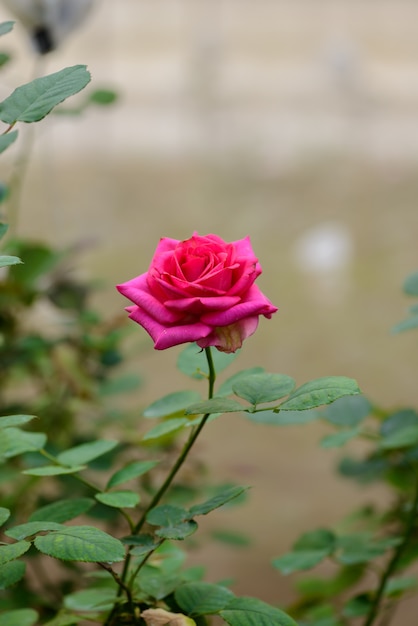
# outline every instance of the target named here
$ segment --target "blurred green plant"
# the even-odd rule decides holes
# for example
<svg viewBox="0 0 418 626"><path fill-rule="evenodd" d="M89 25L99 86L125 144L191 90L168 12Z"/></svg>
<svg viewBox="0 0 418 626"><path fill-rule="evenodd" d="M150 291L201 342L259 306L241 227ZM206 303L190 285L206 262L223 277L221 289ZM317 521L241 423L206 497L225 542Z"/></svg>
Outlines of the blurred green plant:
<svg viewBox="0 0 418 626"><path fill-rule="evenodd" d="M111 378L115 369L122 361L121 344L128 330L122 318L106 320L88 305L94 287L73 277L69 269L75 251L58 251L44 244L12 240L6 246L10 266L0 284L0 337L1 345L0 368L0 414L36 412L42 414L48 432L63 443L71 438L76 415L83 411L91 412L103 395L127 389L126 382L132 389L140 383L137 377ZM11 265L12 261L19 257L25 260L23 264Z"/></svg>
<svg viewBox="0 0 418 626"><path fill-rule="evenodd" d="M0 288L0 415L16 411L23 413L42 413L48 432L64 439L70 437L75 414L96 406L101 394L126 389L126 380L114 381L109 385L109 375L122 359L120 345L126 333L126 325L120 320L106 320L89 306L94 287L75 278L71 272L71 266L80 247L60 251L45 243L12 238L3 246L7 256L3 257L4 268ZM0 119L6 126L0 137L0 152L5 152L18 137L17 124L39 122L65 100L83 90L90 81L90 75L85 66L77 65L34 80L16 88L0 105ZM16 185L4 185L0 186L0 206L17 192ZM0 36L10 33L15 22L10 21L0 24ZM99 92L107 94L96 101L112 102L111 92ZM0 223L0 237L6 234L8 226ZM130 377L130 386L134 387L139 380ZM24 263L17 265L17 257L24 258ZM19 186L24 182L17 176ZM16 215L10 218L16 223ZM87 98L96 100L94 95Z"/></svg>
<svg viewBox="0 0 418 626"><path fill-rule="evenodd" d="M17 590L16 583L26 584L24 563L39 559L36 554L51 556L77 568L78 577L62 586L63 606L42 594L41 604L30 587L25 589L26 597L31 597L35 620L53 619L46 624L76 624L86 620L113 626L120 624L208 624L210 615L217 615L232 626L295 626L294 620L279 609L254 598L238 597L224 585L204 582L202 568L184 569L185 553L172 542L184 541L198 530L197 518L210 513L243 495L248 487L235 485L222 487L209 494L204 486L190 491L181 506L171 489L196 440L207 422L229 412L240 412L250 418L257 413L311 410L344 396L360 393L355 381L342 377L321 378L297 388L289 376L265 373L261 368L246 370L226 379L216 392L214 385L216 375L231 363L231 355L199 348L192 343L180 354L178 368L188 376L208 382L208 400L197 399L194 390L168 394L145 409L144 417L160 421L141 438L145 442L153 441L157 460L145 458L145 450L139 446L123 444L124 452L131 460L113 457L111 466L91 466L92 462L118 448L116 439L96 439L60 452L51 452L46 433L29 432L22 427L33 418L27 415L11 415L0 418L2 432L0 452L4 461L19 456L23 475L54 482L62 476L82 484L89 491L82 497L61 498L33 511L26 523L7 526L4 533L8 540L0 549L0 557L3 561L3 586ZM157 446L169 434L179 436L188 433L159 487L151 483L145 487L137 480L162 465L167 449ZM119 520L113 527L121 539L97 529L93 524L74 526L64 524L80 516L93 516L98 504L118 512ZM95 563L103 570L102 575L83 572L78 566L79 562ZM10 521L10 510L3 509L4 522ZM82 590L78 588L80 577L84 582Z"/></svg>
<svg viewBox="0 0 418 626"><path fill-rule="evenodd" d="M353 396L340 399L325 409L316 412L316 417L335 427L335 432L323 438L319 445L325 449L342 447L352 441L362 440L367 447L363 456L344 456L339 463L338 472L345 478L353 480L360 484L381 484L388 490L387 506L379 508L375 505L364 506L341 522L339 529L322 528L303 534L294 544L291 551L273 560L273 566L284 575L297 574L327 562L330 573L326 578L322 576L298 577L295 584L300 597L287 609L302 626L346 626L353 623L369 626L376 623L386 626L392 623L399 601L417 592L418 582L415 570L418 557L418 413L416 408L409 407L386 410L362 396ZM396 333L418 328L417 305L409 308L410 317L393 327ZM418 298L418 272L407 277L403 287L406 295Z"/></svg>

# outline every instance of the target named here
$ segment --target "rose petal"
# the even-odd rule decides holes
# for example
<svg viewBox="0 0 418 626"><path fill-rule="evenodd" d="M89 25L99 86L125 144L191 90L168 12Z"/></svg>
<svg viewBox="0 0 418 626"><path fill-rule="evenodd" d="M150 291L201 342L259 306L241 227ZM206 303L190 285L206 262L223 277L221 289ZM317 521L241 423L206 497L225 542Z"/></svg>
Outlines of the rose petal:
<svg viewBox="0 0 418 626"><path fill-rule="evenodd" d="M157 319L162 323L172 324L177 322L183 317L166 308L163 302L160 301L151 294L148 287L146 278L148 274L143 274L138 277L117 286L118 291L155 319Z"/></svg>
<svg viewBox="0 0 418 626"><path fill-rule="evenodd" d="M156 281L163 290L170 292L181 297L188 296L213 296L224 295L224 291L203 285L198 282L190 283L176 276L168 276L164 275L161 279L156 279Z"/></svg>
<svg viewBox="0 0 418 626"><path fill-rule="evenodd" d="M141 309L135 306L125 308L129 313L129 317L134 321L141 325L148 333L154 341L154 348L162 350L179 344L191 342L206 336L212 331L211 327L199 322L175 326L166 326L158 322Z"/></svg>
<svg viewBox="0 0 418 626"><path fill-rule="evenodd" d="M186 298L174 300L168 300L165 302L165 306L172 311L182 311L185 313L201 313L207 311L213 311L224 310L235 305L240 302L240 298L237 296L221 296L217 297L200 297Z"/></svg>
<svg viewBox="0 0 418 626"><path fill-rule="evenodd" d="M241 257L248 262L252 262L256 263L258 260L252 248L250 237L246 236L244 239L238 240L233 243L236 253L237 257Z"/></svg>
<svg viewBox="0 0 418 626"><path fill-rule="evenodd" d="M162 237L159 241L156 248L153 259L158 258L162 254L168 252L172 252L177 246L180 242L179 240L171 239L172 238Z"/></svg>
<svg viewBox="0 0 418 626"><path fill-rule="evenodd" d="M204 323L213 326L224 326L235 323L247 317L251 317L255 315L263 315L269 317L278 310L263 294L256 285L253 285L246 295L245 300L234 306L224 311L204 313L199 319Z"/></svg>
<svg viewBox="0 0 418 626"><path fill-rule="evenodd" d="M232 295L245 293L253 284L257 277L262 273L261 267L258 263L244 264L243 262L241 269L241 275L238 274L234 275L233 283L231 287L228 291L228 295Z"/></svg>

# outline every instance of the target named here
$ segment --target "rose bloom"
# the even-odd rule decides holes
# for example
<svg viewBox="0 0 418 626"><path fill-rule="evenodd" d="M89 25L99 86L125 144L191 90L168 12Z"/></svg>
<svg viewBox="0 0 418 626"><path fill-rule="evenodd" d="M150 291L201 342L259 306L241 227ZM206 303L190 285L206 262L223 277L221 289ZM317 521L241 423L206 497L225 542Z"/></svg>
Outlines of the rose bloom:
<svg viewBox="0 0 418 626"><path fill-rule="evenodd" d="M126 308L130 318L142 326L153 339L155 349L163 349L189 342L195 342L202 348L213 346L224 352L234 352L241 347L244 340L255 332L260 314L268 318L278 310L253 282L263 271L252 249L249 237L229 243L212 234L200 236L196 233L189 239L182 241L166 238L160 239L148 271L135 278L117 286L118 291L134 303Z"/></svg>

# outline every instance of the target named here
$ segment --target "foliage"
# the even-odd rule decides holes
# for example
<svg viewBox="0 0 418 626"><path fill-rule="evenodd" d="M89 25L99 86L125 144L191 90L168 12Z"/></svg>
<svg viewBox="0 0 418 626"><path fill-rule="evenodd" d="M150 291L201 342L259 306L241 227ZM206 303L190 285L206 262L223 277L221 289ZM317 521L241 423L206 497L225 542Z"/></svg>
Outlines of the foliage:
<svg viewBox="0 0 418 626"><path fill-rule="evenodd" d="M389 625L401 598L417 590L418 580L410 571L418 556L418 411L411 407L387 410L361 396L347 396L317 412L317 417L335 428L335 432L323 438L320 444L323 448L340 447L355 439L365 441L367 451L361 456L344 455L337 468L343 477L361 483L382 483L391 495L386 508L379 509L375 506L367 506L350 515L338 531L326 527L305 533L295 543L291 551L272 560L273 567L285 575L309 570L327 560L332 568L329 577L316 576L300 577L296 583L300 597L289 610L299 623L308 626L343 626L360 621L365 626L372 626L382 614L386 616L384 623ZM408 276L403 289L407 295L417 297L418 273ZM416 327L412 317L394 327L396 332L405 331ZM370 578L370 572L377 572L377 582ZM409 311L416 311L415 304Z"/></svg>

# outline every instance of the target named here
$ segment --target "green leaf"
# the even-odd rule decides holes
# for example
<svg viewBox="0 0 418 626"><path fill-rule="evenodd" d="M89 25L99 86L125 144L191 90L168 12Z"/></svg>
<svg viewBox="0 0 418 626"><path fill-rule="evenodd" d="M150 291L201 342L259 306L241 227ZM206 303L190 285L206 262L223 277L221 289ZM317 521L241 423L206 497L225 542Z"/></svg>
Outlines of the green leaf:
<svg viewBox="0 0 418 626"><path fill-rule="evenodd" d="M192 506L189 511L190 518L198 515L205 515L214 510L222 506L231 500L239 496L249 489L249 487L234 486L227 489L223 491L206 501L200 504Z"/></svg>
<svg viewBox="0 0 418 626"><path fill-rule="evenodd" d="M2 36L8 33L13 29L15 22L13 21L6 21L0 23L0 36Z"/></svg>
<svg viewBox="0 0 418 626"><path fill-rule="evenodd" d="M47 521L33 521L27 523L16 526L7 530L5 534L10 537L17 540L21 540L36 534L39 532L55 530L59 530L64 527L62 525L55 522Z"/></svg>
<svg viewBox="0 0 418 626"><path fill-rule="evenodd" d="M145 409L143 413L144 417L151 418L165 417L179 413L184 414L184 409L194 402L197 402L201 399L200 394L194 391L180 391L169 394L154 402Z"/></svg>
<svg viewBox="0 0 418 626"><path fill-rule="evenodd" d="M86 86L92 78L84 65L76 65L47 76L36 79L15 89L13 93L0 104L0 118L4 123L13 124L18 121L30 123L40 121L57 105L70 96L74 95Z"/></svg>
<svg viewBox="0 0 418 626"><path fill-rule="evenodd" d="M117 99L117 93L112 90L104 89L99 89L92 92L89 96L89 101L95 104L102 106L106 106L114 103Z"/></svg>
<svg viewBox="0 0 418 626"><path fill-rule="evenodd" d="M350 458L343 458L339 464L338 471L342 476L358 480L363 483L375 480L380 479L385 472L389 469L390 465L387 459L378 457L371 457L363 461Z"/></svg>
<svg viewBox="0 0 418 626"><path fill-rule="evenodd" d="M231 412L239 412L247 410L244 406L232 399L215 397L215 398L190 405L185 410L185 415L210 414L219 414Z"/></svg>
<svg viewBox="0 0 418 626"><path fill-rule="evenodd" d="M320 443L321 447L325 448L329 448L340 447L344 445L351 440L358 436L361 431L361 428L353 428L348 430L344 430L327 436L322 439Z"/></svg>
<svg viewBox="0 0 418 626"><path fill-rule="evenodd" d="M219 615L231 626L298 626L292 618L282 611L263 602L255 598L237 597L230 601L226 608L219 611Z"/></svg>
<svg viewBox="0 0 418 626"><path fill-rule="evenodd" d="M6 428L12 426L19 426L29 422L37 416L31 415L11 415L5 416L0 417L0 428Z"/></svg>
<svg viewBox="0 0 418 626"><path fill-rule="evenodd" d="M235 598L234 593L224 586L212 584L204 582L191 582L178 587L175 592L175 598L181 609L187 612L190 616L194 617L213 614L217 614L221 610L227 606L231 600Z"/></svg>
<svg viewBox="0 0 418 626"><path fill-rule="evenodd" d="M144 556L149 553L153 551L160 545L161 541L155 541L151 535L142 534L130 537L123 538L123 543L127 543L129 545L134 545L130 552L133 556Z"/></svg>
<svg viewBox="0 0 418 626"><path fill-rule="evenodd" d="M386 596L398 596L403 594L404 592L416 589L418 585L418 580L416 576L410 576L406 577L398 577L389 579L384 592Z"/></svg>
<svg viewBox="0 0 418 626"><path fill-rule="evenodd" d="M104 587L81 590L68 595L64 598L64 606L69 610L85 612L94 612L98 610L103 611L107 611L112 609L116 598L116 590Z"/></svg>
<svg viewBox="0 0 418 626"><path fill-rule="evenodd" d="M189 416L189 418L187 426L192 427L198 425L202 422L205 417L204 415L200 414L196 415L198 416L193 417L193 415ZM222 413L214 413L209 415L206 420L206 424L208 424L222 415Z"/></svg>
<svg viewBox="0 0 418 626"><path fill-rule="evenodd" d="M96 494L95 497L101 503L111 507L118 508L134 508L138 504L140 500L140 495L132 491L119 491L99 493Z"/></svg>
<svg viewBox="0 0 418 626"><path fill-rule="evenodd" d="M380 432L383 437L387 437L401 431L405 428L408 428L412 426L418 426L418 413L413 409L402 409L390 415L382 422Z"/></svg>
<svg viewBox="0 0 418 626"><path fill-rule="evenodd" d="M26 475L37 476L55 476L76 473L86 468L86 465L81 465L69 467L65 467L60 465L46 465L48 466L43 466L31 468L23 471L22 473Z"/></svg>
<svg viewBox="0 0 418 626"><path fill-rule="evenodd" d="M38 614L35 610L31 609L14 609L16 610L7 611L0 614L0 623L6 626L34 626L38 619Z"/></svg>
<svg viewBox="0 0 418 626"><path fill-rule="evenodd" d="M392 333L396 334L399 333L411 330L418 328L418 314L415 314L400 322L392 327Z"/></svg>
<svg viewBox="0 0 418 626"><path fill-rule="evenodd" d="M307 612L306 617L310 620L307 622L301 622L299 626L342 626L341 621L335 615L335 611L334 607L330 604L320 604L322 605L315 606Z"/></svg>
<svg viewBox="0 0 418 626"><path fill-rule="evenodd" d="M357 584L363 576L365 568L364 564L341 567L337 575L330 578L320 578L316 577L304 578L296 582L297 590L303 595L309 598L311 597L318 599L334 598L338 595Z"/></svg>
<svg viewBox="0 0 418 626"><path fill-rule="evenodd" d="M18 134L18 133L17 129L13 131L9 132L6 134L0 135L0 153L4 152L10 145L12 145L17 138ZM13 259L17 258L15 257L9 257L7 258ZM8 263L8 265L15 264L13 263ZM0 258L4 259L6 257L0 257ZM14 262L18 262L22 262L19 260Z"/></svg>
<svg viewBox="0 0 418 626"><path fill-rule="evenodd" d="M403 289L404 293L408 295L418 297L418 272L415 272L407 277L405 281L404 280Z"/></svg>
<svg viewBox="0 0 418 626"><path fill-rule="evenodd" d="M155 563L149 564L144 567L139 575L139 581L141 586L147 579L155 577L155 582L162 582L165 577L169 578L174 576L175 580L175 586L178 586L181 575L186 558L185 552L175 544L171 542L161 542L161 544L155 551L156 560ZM157 589L153 582L151 584L154 588L155 593L150 594L157 599L165 596L161 594L162 590Z"/></svg>
<svg viewBox="0 0 418 626"><path fill-rule="evenodd" d="M14 256L0 255L0 267L14 266L15 265L22 264L22 262L19 257Z"/></svg>
<svg viewBox="0 0 418 626"><path fill-rule="evenodd" d="M320 416L330 423L338 427L346 427L348 428L358 426L370 413L372 408L369 401L363 395L356 395L352 396L347 396L340 398L320 411Z"/></svg>
<svg viewBox="0 0 418 626"><path fill-rule="evenodd" d="M117 471L109 480L107 484L107 489L109 489L123 483L140 476L146 473L155 467L160 461L139 461L137 462L133 462L129 464L120 470Z"/></svg>
<svg viewBox="0 0 418 626"><path fill-rule="evenodd" d="M81 615L71 614L65 611L61 611L52 619L42 625L45 626L74 626L85 620Z"/></svg>
<svg viewBox="0 0 418 626"><path fill-rule="evenodd" d="M26 541L20 541L15 543L9 544L0 544L0 566L2 566L6 563L15 559L21 556L31 548L31 543Z"/></svg>
<svg viewBox="0 0 418 626"><path fill-rule="evenodd" d="M164 539L177 540L182 540L196 532L198 525L194 520L189 520L170 526L163 526L157 529L155 532L156 535Z"/></svg>
<svg viewBox="0 0 418 626"><path fill-rule="evenodd" d="M274 559L272 563L275 568L280 570L285 575L298 571L312 568L318 564L333 552L335 547L335 534L325 529L320 529L303 534L294 545L292 551L278 558Z"/></svg>
<svg viewBox="0 0 418 626"><path fill-rule="evenodd" d="M338 376L336 377L324 377L307 383L298 388L290 395L288 399L279 406L280 410L303 410L316 408L323 405L328 404L345 395L355 395L361 393L356 382L352 379Z"/></svg>
<svg viewBox="0 0 418 626"><path fill-rule="evenodd" d="M411 425L399 430L384 438L381 442L380 446L384 449L392 449L409 447L414 446L418 443L418 425Z"/></svg>
<svg viewBox="0 0 418 626"><path fill-rule="evenodd" d="M273 410L259 410L261 411L248 412L244 413L245 418L255 423L276 426L299 425L307 423L316 420L319 416L318 412L314 410L296 411L286 411L280 412Z"/></svg>
<svg viewBox="0 0 418 626"><path fill-rule="evenodd" d="M184 509L171 505L162 505L152 509L147 515L146 520L151 525L161 527L154 532L158 536L167 539L183 539L196 531L197 527L196 522L190 520L190 513Z"/></svg>
<svg viewBox="0 0 418 626"><path fill-rule="evenodd" d="M321 528L304 533L295 543L293 547L294 550L317 549L327 549L330 554L333 550L336 542L336 536L331 530Z"/></svg>
<svg viewBox="0 0 418 626"><path fill-rule="evenodd" d="M214 539L230 546L237 547L245 547L250 546L252 542L251 538L244 534L228 530L219 529L212 531L211 535Z"/></svg>
<svg viewBox="0 0 418 626"><path fill-rule="evenodd" d="M0 458L10 458L27 452L31 452L40 450L44 447L48 437L44 433L26 432L18 428L10 427L2 430L0 441Z"/></svg>
<svg viewBox="0 0 418 626"><path fill-rule="evenodd" d="M342 613L343 616L349 618L355 618L364 616L368 614L370 610L371 606L371 599L367 593L362 593L352 598L347 602L343 608Z"/></svg>
<svg viewBox="0 0 418 626"><path fill-rule="evenodd" d="M13 585L17 582L22 579L25 574L26 569L26 565L24 561L14 560L16 561L11 561L1 566L0 571L0 590L5 589ZM0 621L1 619L1 613L0 615Z"/></svg>
<svg viewBox="0 0 418 626"><path fill-rule="evenodd" d="M179 507L171 505L160 505L150 510L147 515L146 519L149 524L156 526L166 526L175 525L190 518L190 515L188 511Z"/></svg>
<svg viewBox="0 0 418 626"><path fill-rule="evenodd" d="M99 440L88 443L84 443L58 454L57 459L59 463L69 466L86 464L95 459L105 454L116 447L119 442L115 440Z"/></svg>
<svg viewBox="0 0 418 626"><path fill-rule="evenodd" d="M82 514L86 513L95 505L95 501L90 498L76 498L74 499L60 500L44 506L33 512L29 518L29 522L40 521L49 521L58 523L62 523L73 519Z"/></svg>
<svg viewBox="0 0 418 626"><path fill-rule="evenodd" d="M23 286L28 289L32 290L37 281L47 273L54 269L63 258L63 253L55 251L43 244L21 241L13 242L13 246L10 251L14 254L24 259L25 263L12 268L11 276L16 283Z"/></svg>
<svg viewBox="0 0 418 626"><path fill-rule="evenodd" d="M290 377L285 375L277 374L261 373L251 375L238 380L233 385L233 390L235 394L254 405L272 402L290 394L294 388L296 382Z"/></svg>
<svg viewBox="0 0 418 626"><path fill-rule="evenodd" d="M401 538L393 537L387 539L377 540L370 537L367 533L360 534L348 535L339 537L337 541L338 550L336 557L339 562L345 565L352 565L362 563L366 563L384 554L388 551L399 545Z"/></svg>
<svg viewBox="0 0 418 626"><path fill-rule="evenodd" d="M311 550L300 550L288 553L282 556L272 560L273 567L279 570L282 574L287 575L297 571L305 570L313 568L329 555L329 551L325 549L313 549Z"/></svg>
<svg viewBox="0 0 418 626"><path fill-rule="evenodd" d="M10 54L3 51L1 51L0 54L0 68L1 68L8 63L11 59L12 58Z"/></svg>
<svg viewBox="0 0 418 626"><path fill-rule="evenodd" d="M142 438L143 441L146 441L159 438L170 433L172 433L181 429L187 424L189 424L189 420L186 418L174 418L163 422L159 424L146 433Z"/></svg>
<svg viewBox="0 0 418 626"><path fill-rule="evenodd" d="M2 222L0 222L0 239L2 239L4 237L8 230L8 224L6 224Z"/></svg>
<svg viewBox="0 0 418 626"><path fill-rule="evenodd" d="M189 567L182 572L182 581L185 583L202 581L205 576L206 570L205 566L194 565L196 566Z"/></svg>
<svg viewBox="0 0 418 626"><path fill-rule="evenodd" d="M35 545L39 551L50 556L63 560L67 560L87 562L115 562L122 561L125 556L125 551L122 543L106 533L93 527L85 526L71 526L55 532L51 532L47 535L35 537Z"/></svg>
<svg viewBox="0 0 418 626"><path fill-rule="evenodd" d="M0 204L5 202L9 194L9 189L5 184L0 182ZM1 236L3 236L4 233L0 235ZM4 223L3 226L5 226Z"/></svg>
<svg viewBox="0 0 418 626"><path fill-rule="evenodd" d="M194 343L188 345L180 354L177 361L177 368L183 373L193 378L198 379L207 378L209 374L209 371L205 352ZM218 350L212 350L211 352L215 370L218 374L230 364L238 355L239 351L230 354L222 352Z"/></svg>
<svg viewBox="0 0 418 626"><path fill-rule="evenodd" d="M179 584L179 580L180 572L172 573L164 573L161 570L146 564L140 571L136 580L142 596L149 597L151 598L153 603L156 601L161 600L171 595Z"/></svg>
<svg viewBox="0 0 418 626"><path fill-rule="evenodd" d="M4 524L10 516L10 510L4 507L0 507L0 526Z"/></svg>
<svg viewBox="0 0 418 626"><path fill-rule="evenodd" d="M230 377L223 382L219 388L216 394L217 397L222 396L227 396L233 394L233 385L238 381L250 375L256 374L260 374L264 373L264 368L260 367L247 368L249 369L242 370L235 374Z"/></svg>

